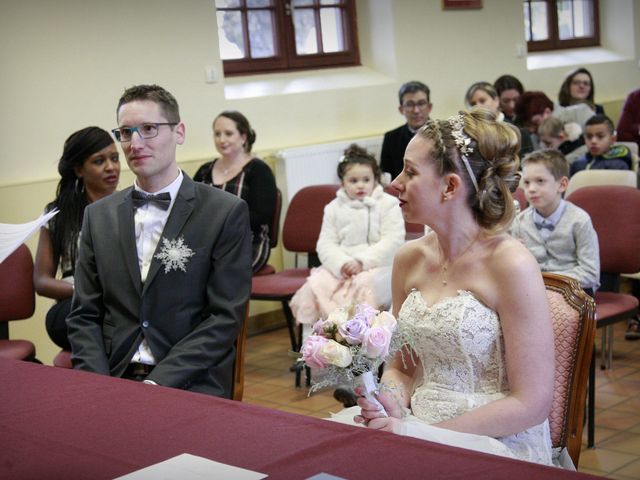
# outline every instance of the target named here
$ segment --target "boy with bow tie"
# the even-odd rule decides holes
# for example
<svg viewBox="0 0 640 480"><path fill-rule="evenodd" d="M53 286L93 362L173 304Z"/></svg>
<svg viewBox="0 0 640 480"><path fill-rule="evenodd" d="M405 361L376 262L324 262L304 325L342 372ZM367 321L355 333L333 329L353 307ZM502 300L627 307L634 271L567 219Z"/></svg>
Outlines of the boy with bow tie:
<svg viewBox="0 0 640 480"><path fill-rule="evenodd" d="M525 195L530 206L515 218L510 230L514 237L521 239L538 261L541 270L561 274L575 278L590 296L599 286L600 269L598 239L588 214L580 208L562 198L568 184L569 164L560 152L553 150L542 150L531 153L523 159L523 180Z"/></svg>

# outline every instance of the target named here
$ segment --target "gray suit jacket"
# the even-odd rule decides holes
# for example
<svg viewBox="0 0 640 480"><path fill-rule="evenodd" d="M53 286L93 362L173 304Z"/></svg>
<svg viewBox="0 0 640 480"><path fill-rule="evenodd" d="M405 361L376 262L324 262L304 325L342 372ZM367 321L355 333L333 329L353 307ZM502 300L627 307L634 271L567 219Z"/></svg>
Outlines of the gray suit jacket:
<svg viewBox="0 0 640 480"><path fill-rule="evenodd" d="M134 212L131 199L132 186L88 206L84 215L78 259L75 272L75 292L67 324L75 368L115 376L122 376L144 336L157 362L156 367L147 378L162 385L226 397L230 397L236 336L244 316L251 289L251 236L247 204L236 196L207 185L195 183L185 173L183 181L155 252L162 251L163 239L174 240L180 238L195 254L186 261L186 272L174 269L166 273L162 262L154 256L144 286L141 281L134 231Z"/></svg>

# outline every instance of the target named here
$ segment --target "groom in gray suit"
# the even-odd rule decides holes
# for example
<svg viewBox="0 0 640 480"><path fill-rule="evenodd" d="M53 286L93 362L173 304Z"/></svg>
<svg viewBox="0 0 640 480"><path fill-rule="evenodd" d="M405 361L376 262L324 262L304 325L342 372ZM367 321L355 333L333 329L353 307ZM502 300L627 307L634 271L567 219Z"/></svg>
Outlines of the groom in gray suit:
<svg viewBox="0 0 640 480"><path fill-rule="evenodd" d="M241 199L222 190L194 182L177 167L176 148L185 140L185 126L180 120L178 104L169 92L156 85L141 85L126 89L117 107L118 128L113 131L136 178L134 185L88 206L85 211L75 276L75 292L67 324L74 368L230 398L235 353L234 342L243 319L251 288L251 234L247 205Z"/></svg>

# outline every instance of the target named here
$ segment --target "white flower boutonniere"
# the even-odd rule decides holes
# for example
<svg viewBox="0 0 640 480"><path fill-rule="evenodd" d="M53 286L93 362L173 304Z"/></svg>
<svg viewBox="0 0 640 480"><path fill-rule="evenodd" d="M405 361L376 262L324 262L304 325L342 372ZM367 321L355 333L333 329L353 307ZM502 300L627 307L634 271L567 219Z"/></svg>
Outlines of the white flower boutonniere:
<svg viewBox="0 0 640 480"><path fill-rule="evenodd" d="M169 240L166 238L162 238L162 248L159 253L154 256L161 261L164 266L164 274L168 273L172 270L180 270L186 273L186 264L189 258L196 254L186 244L185 246L183 237L180 237L174 240Z"/></svg>

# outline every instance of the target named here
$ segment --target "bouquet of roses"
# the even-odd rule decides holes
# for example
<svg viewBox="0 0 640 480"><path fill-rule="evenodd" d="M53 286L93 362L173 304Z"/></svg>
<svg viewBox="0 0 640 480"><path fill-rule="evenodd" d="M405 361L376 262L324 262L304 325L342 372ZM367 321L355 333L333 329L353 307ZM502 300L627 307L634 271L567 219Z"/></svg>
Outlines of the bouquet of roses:
<svg viewBox="0 0 640 480"><path fill-rule="evenodd" d="M340 308L331 313L326 320L318 320L313 326L313 334L306 338L300 350L301 358L308 367L322 369L324 374L319 381L314 381L311 392L324 387L345 383L362 386L366 398L375 403L374 393L377 389L377 374L379 366L398 351L407 341L397 327L397 321L391 313L377 310L365 304L358 304L348 307Z"/></svg>

